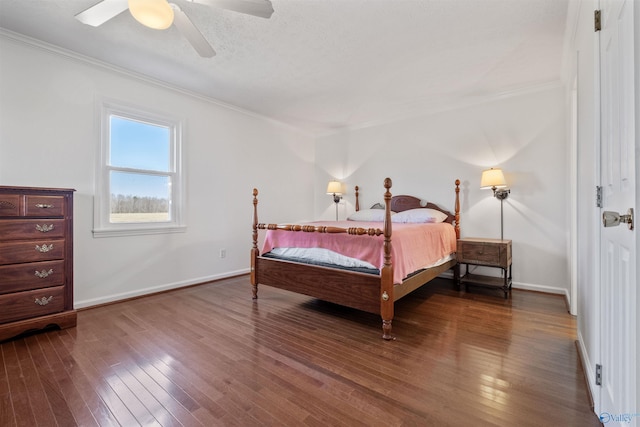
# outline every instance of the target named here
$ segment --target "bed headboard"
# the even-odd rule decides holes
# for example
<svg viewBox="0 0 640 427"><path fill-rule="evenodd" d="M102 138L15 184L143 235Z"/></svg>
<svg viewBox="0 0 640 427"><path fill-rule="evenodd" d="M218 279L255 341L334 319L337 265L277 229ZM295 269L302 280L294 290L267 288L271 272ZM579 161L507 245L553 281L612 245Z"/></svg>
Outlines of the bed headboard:
<svg viewBox="0 0 640 427"><path fill-rule="evenodd" d="M454 225L458 239L460 236L460 218L459 214L460 210L459 193L460 180L456 178L455 185L455 214L441 208L436 204L429 202L423 205L422 199L413 196L405 195L392 196L390 203L390 211L399 212L417 208L428 208L440 211L446 214L447 216L446 222ZM356 196L355 210L359 212L359 187L355 185L355 198Z"/></svg>
<svg viewBox="0 0 640 427"><path fill-rule="evenodd" d="M412 209L422 208L426 208L433 209L440 211L446 214L447 216L446 222L451 223L455 220L455 216L450 212L441 208L435 204L430 202L426 202L426 204L420 199L416 197L408 195L399 195L397 196L393 196L391 200L391 211L400 212Z"/></svg>

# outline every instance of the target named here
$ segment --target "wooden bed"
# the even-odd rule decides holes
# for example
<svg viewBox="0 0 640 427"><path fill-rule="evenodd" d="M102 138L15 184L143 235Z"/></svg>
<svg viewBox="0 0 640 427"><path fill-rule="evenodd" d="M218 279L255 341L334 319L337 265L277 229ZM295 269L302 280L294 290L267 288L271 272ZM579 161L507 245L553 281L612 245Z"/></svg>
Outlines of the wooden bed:
<svg viewBox="0 0 640 427"><path fill-rule="evenodd" d="M411 196L392 196L390 189L392 185L391 179L387 178L384 182L385 213L382 228L339 227L289 224L270 224L258 223L258 189L253 189L253 245L251 251L251 279L253 298L257 299L258 283L303 294L326 301L380 315L382 319L383 340L394 340L392 333L392 321L394 314L394 302L425 284L442 273L457 266L455 258L435 267L422 270L394 285L391 251L392 239L392 228L391 213L418 208L427 208L436 209L447 214L447 221L455 227L456 238L460 238L460 227L459 180L455 180L455 213L451 214L432 203L421 205L421 199ZM292 232L319 233L343 233L360 236L364 239L374 236L384 235L383 251L384 263L378 275L264 257L260 255L258 247L258 230L284 230ZM356 210L359 210L358 189L356 186ZM456 267L454 273L459 274Z"/></svg>

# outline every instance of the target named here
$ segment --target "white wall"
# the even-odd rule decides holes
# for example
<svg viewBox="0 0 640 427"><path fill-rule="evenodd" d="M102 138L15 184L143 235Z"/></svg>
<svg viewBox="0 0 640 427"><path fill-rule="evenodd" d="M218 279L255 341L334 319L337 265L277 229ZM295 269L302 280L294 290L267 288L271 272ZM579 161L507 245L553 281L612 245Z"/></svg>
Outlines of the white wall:
<svg viewBox="0 0 640 427"><path fill-rule="evenodd" d="M321 178L317 179L316 216L330 219L334 212L326 209L331 202L321 189L326 183L325 171L339 170L351 193L341 212L341 219L352 209L354 184L361 187L361 208L382 201L384 177L392 177L393 183L392 194L412 194L454 210L454 181L461 179L461 236L500 238L500 202L492 196L491 191L479 189L482 170L493 166L502 167L512 193L504 203L504 238L513 240L513 269L514 287L564 293L569 291L569 268L566 244L569 230L568 212L567 145L565 134L564 88L558 83L536 91L489 99L473 105L364 129L338 133L319 138L317 144L317 170ZM340 145L348 147L346 159L339 156L320 155L320 151L339 150Z"/></svg>
<svg viewBox="0 0 640 427"><path fill-rule="evenodd" d="M313 217L314 147L312 138L275 122L239 111L82 60L0 36L0 185L75 188L74 257L76 308L169 288L191 284L248 271L251 240L252 188L259 187L261 219L286 220ZM104 96L185 119L184 153L187 184L187 231L183 233L143 236L96 238L92 237L95 164L98 141L96 123L95 98ZM225 259L218 258L221 247L228 251Z"/></svg>

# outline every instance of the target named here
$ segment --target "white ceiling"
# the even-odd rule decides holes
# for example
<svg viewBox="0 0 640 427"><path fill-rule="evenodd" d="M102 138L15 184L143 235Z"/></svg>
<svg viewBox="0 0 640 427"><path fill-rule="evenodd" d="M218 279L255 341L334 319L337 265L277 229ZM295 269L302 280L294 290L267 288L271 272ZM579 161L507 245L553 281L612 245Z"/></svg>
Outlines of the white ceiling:
<svg viewBox="0 0 640 427"><path fill-rule="evenodd" d="M192 3L187 0L174 0L190 17L218 53L212 58L201 58L174 27L161 31L149 29L137 23L127 11L99 27L87 26L74 19L74 15L95 4L99 0L0 0L0 27L13 33L18 33L111 64L146 75L179 87L274 119L313 133L321 133L385 122L505 94L557 83L560 79L562 48L569 0L272 0L274 12L270 20Z"/></svg>

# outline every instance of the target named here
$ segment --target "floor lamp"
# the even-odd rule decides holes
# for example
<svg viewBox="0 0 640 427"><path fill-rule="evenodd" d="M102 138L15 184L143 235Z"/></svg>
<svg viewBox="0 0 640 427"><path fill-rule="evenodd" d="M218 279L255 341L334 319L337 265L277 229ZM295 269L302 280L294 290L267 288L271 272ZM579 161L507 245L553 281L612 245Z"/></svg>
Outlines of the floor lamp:
<svg viewBox="0 0 640 427"><path fill-rule="evenodd" d="M481 183L481 189L492 189L494 197L500 200L501 204L501 218L500 222L501 240L504 240L503 225L503 202L508 196L511 190L505 188L507 185L502 170L498 168L491 168L482 172Z"/></svg>
<svg viewBox="0 0 640 427"><path fill-rule="evenodd" d="M336 221L338 221L338 205L342 197L342 184L338 181L330 181L326 190L327 195L332 195L335 204L336 214Z"/></svg>

